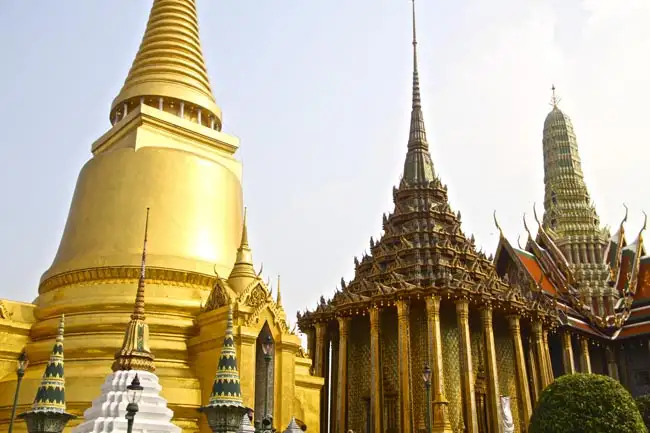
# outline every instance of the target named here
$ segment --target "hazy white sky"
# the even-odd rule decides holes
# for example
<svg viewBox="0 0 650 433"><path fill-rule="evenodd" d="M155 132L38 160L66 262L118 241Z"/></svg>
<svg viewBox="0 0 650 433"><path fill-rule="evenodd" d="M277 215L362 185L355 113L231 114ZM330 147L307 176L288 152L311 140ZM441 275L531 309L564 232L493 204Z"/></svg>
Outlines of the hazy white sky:
<svg viewBox="0 0 650 433"><path fill-rule="evenodd" d="M379 236L382 213L392 210L391 187L398 182L406 150L411 87L410 4L409 0L241 1L198 0L203 47L217 101L224 111L224 130L241 138L239 157L244 160L244 193L249 212L249 232L256 262L264 261L265 275L282 274L284 308L293 322L296 310L315 304L320 294L330 295L342 276L352 278L354 257L367 249L369 236ZM574 120L587 183L603 222L616 227L623 215L623 202L631 208L627 231L634 234L641 227L641 209L650 210L644 170L648 167L650 120L650 2L646 0L418 0L418 21L424 113L435 168L449 188L452 208L462 212L464 232L473 234L489 254L495 250L497 239L491 216L494 209L512 243L523 230L522 215L543 199L542 124L549 107L550 87L554 82L562 98L561 106ZM78 172L90 155L90 143L108 129L109 104L121 87L142 36L151 0L82 0L50 1L0 0L0 38L4 41L0 74L0 183L3 205L0 214L0 296L29 302L36 296L39 276L50 265L58 245Z"/></svg>

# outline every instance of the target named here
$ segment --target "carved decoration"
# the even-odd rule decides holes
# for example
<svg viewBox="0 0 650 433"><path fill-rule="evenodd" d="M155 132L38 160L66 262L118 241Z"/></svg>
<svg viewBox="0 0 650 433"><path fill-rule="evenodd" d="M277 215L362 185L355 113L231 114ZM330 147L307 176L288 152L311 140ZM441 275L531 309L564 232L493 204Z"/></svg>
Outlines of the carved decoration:
<svg viewBox="0 0 650 433"><path fill-rule="evenodd" d="M0 300L0 319L2 319L9 320L12 315L8 310L2 300Z"/></svg>

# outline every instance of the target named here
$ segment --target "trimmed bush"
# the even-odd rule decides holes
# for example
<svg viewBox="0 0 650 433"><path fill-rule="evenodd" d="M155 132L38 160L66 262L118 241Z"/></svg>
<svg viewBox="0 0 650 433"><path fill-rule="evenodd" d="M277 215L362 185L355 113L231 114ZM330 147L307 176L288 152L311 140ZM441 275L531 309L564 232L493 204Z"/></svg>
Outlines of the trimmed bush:
<svg viewBox="0 0 650 433"><path fill-rule="evenodd" d="M641 414L643 420L646 426L646 427L650 429L650 395L644 395L636 398L637 406Z"/></svg>
<svg viewBox="0 0 650 433"><path fill-rule="evenodd" d="M648 433L634 399L628 391L618 382L610 377L592 374L574 374L561 376L543 391L532 415L529 429L529 433Z"/></svg>

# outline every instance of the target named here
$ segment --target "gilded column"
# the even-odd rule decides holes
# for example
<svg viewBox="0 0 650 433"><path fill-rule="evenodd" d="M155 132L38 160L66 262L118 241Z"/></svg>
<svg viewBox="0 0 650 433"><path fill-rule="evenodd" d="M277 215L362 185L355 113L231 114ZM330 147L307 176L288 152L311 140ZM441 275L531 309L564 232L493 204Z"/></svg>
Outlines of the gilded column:
<svg viewBox="0 0 650 433"><path fill-rule="evenodd" d="M528 355L526 359L531 373L532 395L532 401L537 402L540 392L540 375L536 364L533 346L534 346L533 342L529 337L528 342Z"/></svg>
<svg viewBox="0 0 650 433"><path fill-rule="evenodd" d="M370 395L371 403L371 431L377 433L383 433L382 423L383 415L383 403L381 382L382 378L381 356L380 347L380 309L376 306L370 307L370 339L371 361L371 391Z"/></svg>
<svg viewBox="0 0 650 433"><path fill-rule="evenodd" d="M339 345L338 358L339 362L337 375L338 383L337 398L338 396L337 419L337 433L346 433L347 419L347 358L348 340L350 317L338 317L339 329Z"/></svg>
<svg viewBox="0 0 650 433"><path fill-rule="evenodd" d="M432 372L433 406L432 416L433 414L432 431L436 433L452 433L451 424L448 417L448 402L444 395L444 376L442 350L442 342L440 326L440 303L441 299L439 295L433 295L426 299L427 323L429 356L429 360Z"/></svg>
<svg viewBox="0 0 650 433"><path fill-rule="evenodd" d="M544 328L542 332L543 340L543 346L545 359L546 363L547 373L548 374L547 381L550 385L554 380L554 374L552 366L552 360L550 354L548 339L548 330Z"/></svg>
<svg viewBox="0 0 650 433"><path fill-rule="evenodd" d="M532 324L533 343L535 356L535 361L540 381L540 392L548 386L550 382L548 381L549 376L544 346L542 327L541 321L535 320Z"/></svg>
<svg viewBox="0 0 650 433"><path fill-rule="evenodd" d="M401 433L413 433L413 419L410 384L410 346L409 341L410 337L409 322L409 306L408 301L401 299L396 302L398 321L398 343L399 353L398 357L399 379L399 394L401 422Z"/></svg>
<svg viewBox="0 0 650 433"><path fill-rule="evenodd" d="M457 319L460 337L459 345L460 351L460 362L462 383L463 409L465 428L465 433L478 433L478 424L475 395L470 333L469 324L469 304L467 299L458 299L456 303Z"/></svg>
<svg viewBox="0 0 650 433"><path fill-rule="evenodd" d="M614 379L619 380L618 367L616 360L615 353L611 346L606 348L606 355L608 375Z"/></svg>
<svg viewBox="0 0 650 433"><path fill-rule="evenodd" d="M337 428L337 409L338 401L337 397L338 389L338 371L339 359L338 350L339 344L338 333L334 332L332 335L332 345L331 366L332 364L331 380L330 411L330 432L335 433ZM323 433L329 433L327 432L320 432Z"/></svg>
<svg viewBox="0 0 650 433"><path fill-rule="evenodd" d="M314 370L316 376L323 377L327 380L325 373L326 355L326 337L327 325L323 322L317 322L315 325L315 355L314 353L315 365ZM328 409L327 390L325 385L321 391L320 400L320 413L324 414L328 413ZM327 430L327 421L326 417L321 417L320 422L320 431L323 432Z"/></svg>
<svg viewBox="0 0 650 433"><path fill-rule="evenodd" d="M587 338L581 337L580 342L581 354L580 361L581 373L592 373L590 359L588 340Z"/></svg>
<svg viewBox="0 0 650 433"><path fill-rule="evenodd" d="M325 351L326 329L326 323L322 322L315 323L315 341L314 368L316 376L323 377L324 375L324 359Z"/></svg>
<svg viewBox="0 0 650 433"><path fill-rule="evenodd" d="M490 427L489 431L498 432L502 431L502 419L500 411L499 398L499 388L496 353L492 319L492 306L486 305L481 310L481 317L485 341L486 361L486 370L488 378L488 399L489 419Z"/></svg>
<svg viewBox="0 0 650 433"><path fill-rule="evenodd" d="M562 333L562 342L563 358L563 362L565 374L575 374L575 365L573 353L572 342L570 333L567 330Z"/></svg>
<svg viewBox="0 0 650 433"><path fill-rule="evenodd" d="M513 342L515 358L515 365L519 400L521 407L521 412L523 419L520 424L524 433L527 429L528 424L532 411L531 396L530 396L527 373L525 361L525 356L521 337L520 320L519 316L509 316L509 326Z"/></svg>

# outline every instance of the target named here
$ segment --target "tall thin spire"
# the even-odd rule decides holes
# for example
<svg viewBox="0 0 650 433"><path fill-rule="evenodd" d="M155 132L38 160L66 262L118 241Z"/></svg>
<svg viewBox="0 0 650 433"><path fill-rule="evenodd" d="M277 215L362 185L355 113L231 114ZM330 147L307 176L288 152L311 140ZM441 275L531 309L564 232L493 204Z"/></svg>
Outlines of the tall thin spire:
<svg viewBox="0 0 650 433"><path fill-rule="evenodd" d="M412 26L413 66L412 101L412 106L407 155L405 163L403 180L410 184L415 183L427 183L433 181L434 177L433 165L430 157L421 103L421 98L418 67L416 23L415 0L412 0Z"/></svg>
<svg viewBox="0 0 650 433"><path fill-rule="evenodd" d="M149 209L147 207L146 214L142 258L135 303L133 312L125 333L122 348L116 353L114 362L112 367L113 371L126 370L142 370L151 372L155 371L154 357L149 348L149 331L147 323L145 321L145 283L146 261L146 251L148 235Z"/></svg>
<svg viewBox="0 0 650 433"><path fill-rule="evenodd" d="M145 32L140 46L121 91L113 101L111 109L111 119L115 118L115 112L125 108L130 112L130 106L143 101L157 108L161 98L169 103L174 103L177 108L184 102L186 114L195 109L194 116L198 116L198 110L202 111L202 123L206 123L210 117L214 118L217 129L221 130L221 111L216 104L211 88L200 42L198 18L196 7L196 0L154 0Z"/></svg>

